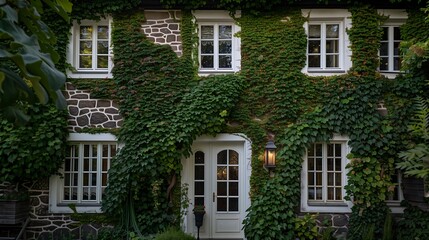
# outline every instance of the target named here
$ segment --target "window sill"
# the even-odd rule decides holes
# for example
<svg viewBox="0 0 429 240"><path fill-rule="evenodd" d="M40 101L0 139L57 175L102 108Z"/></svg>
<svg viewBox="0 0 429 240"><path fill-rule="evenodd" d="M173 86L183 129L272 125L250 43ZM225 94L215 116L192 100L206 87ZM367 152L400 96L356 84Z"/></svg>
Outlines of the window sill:
<svg viewBox="0 0 429 240"><path fill-rule="evenodd" d="M320 69L308 69L307 72L310 73L346 73L346 71L341 69L322 69L324 70Z"/></svg>
<svg viewBox="0 0 429 240"><path fill-rule="evenodd" d="M90 78L99 79L109 79L113 78L113 76L111 72L103 71L74 71L76 72L67 71L67 77L70 78L81 78L92 79Z"/></svg>
<svg viewBox="0 0 429 240"><path fill-rule="evenodd" d="M307 205L310 206L318 206L323 207L327 206L332 207L343 207L348 206L347 203L343 202L344 201L338 202L311 202L309 201Z"/></svg>

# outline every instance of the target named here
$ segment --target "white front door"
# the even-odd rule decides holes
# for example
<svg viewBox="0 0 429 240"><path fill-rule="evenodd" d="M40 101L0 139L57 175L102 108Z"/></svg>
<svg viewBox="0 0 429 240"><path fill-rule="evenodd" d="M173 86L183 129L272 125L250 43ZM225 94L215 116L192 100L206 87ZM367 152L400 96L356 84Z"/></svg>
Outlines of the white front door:
<svg viewBox="0 0 429 240"><path fill-rule="evenodd" d="M189 184L189 189L188 196L191 203L188 213L188 232L196 234L195 220L192 210L195 205L204 205L206 212L204 219L203 225L200 229L200 238L214 239L217 238L244 238L244 234L242 230L242 223L247 207L248 186L246 170L247 166L244 148L244 141L239 142L197 142L192 146L193 155L184 162L184 175L185 182Z"/></svg>

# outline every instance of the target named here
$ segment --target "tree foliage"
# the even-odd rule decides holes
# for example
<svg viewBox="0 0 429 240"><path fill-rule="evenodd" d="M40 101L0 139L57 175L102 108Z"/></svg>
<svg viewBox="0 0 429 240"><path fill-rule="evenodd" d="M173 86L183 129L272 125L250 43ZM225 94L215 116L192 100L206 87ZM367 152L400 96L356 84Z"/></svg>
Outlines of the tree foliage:
<svg viewBox="0 0 429 240"><path fill-rule="evenodd" d="M71 4L66 0L38 0L34 1L18 0L9 0L0 5L0 39L1 41L0 56L1 63L0 68L0 109L3 113L5 118L17 122L22 123L29 119L23 111L22 103L26 102L30 104L39 103L45 104L52 100L58 107L65 107L65 101L61 91L65 81L65 74L55 68L55 63L58 61L59 57L54 48L56 41L54 34L41 19L41 15L43 12L44 4L55 10L58 14L67 19L68 14L71 10Z"/></svg>

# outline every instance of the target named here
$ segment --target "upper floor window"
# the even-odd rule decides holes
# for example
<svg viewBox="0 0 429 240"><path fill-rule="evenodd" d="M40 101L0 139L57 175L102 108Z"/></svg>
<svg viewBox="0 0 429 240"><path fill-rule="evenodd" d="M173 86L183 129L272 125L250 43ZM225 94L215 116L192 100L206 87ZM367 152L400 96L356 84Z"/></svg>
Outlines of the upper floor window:
<svg viewBox="0 0 429 240"><path fill-rule="evenodd" d="M79 134L73 133L71 137L70 141L67 147L67 151L62 170L62 178L55 176L51 177L50 186L50 210L54 212L65 212L69 211L67 206L71 203L75 204L79 211L85 212L88 211L99 211L104 194L108 181L108 171L111 166L113 157L117 154L118 148L115 137L109 134L99 134L95 135L89 134Z"/></svg>
<svg viewBox="0 0 429 240"><path fill-rule="evenodd" d="M350 211L349 203L344 200L345 192L344 186L347 184L346 165L348 161L346 157L349 151L346 138L338 137L328 143L313 143L308 149L303 163L302 180L301 207L302 211L335 212L339 211L344 212Z"/></svg>
<svg viewBox="0 0 429 240"><path fill-rule="evenodd" d="M197 10L193 12L198 24L199 43L198 48L199 74L233 73L240 70L241 55L240 51L241 41L235 34L240 31L240 27L236 24L228 11L218 10ZM241 17L241 12L237 10L235 17Z"/></svg>
<svg viewBox="0 0 429 240"><path fill-rule="evenodd" d="M325 70L342 69L342 22L310 22L308 25L308 50L307 52L308 68L309 71L314 70Z"/></svg>
<svg viewBox="0 0 429 240"><path fill-rule="evenodd" d="M229 71L234 70L234 55L233 51L234 47L233 35L234 31L234 26L231 24L200 24L200 46L199 50L200 54L200 70L222 71L223 70Z"/></svg>
<svg viewBox="0 0 429 240"><path fill-rule="evenodd" d="M72 37L70 45L69 60L74 70L69 75L72 77L85 77L102 78L109 77L112 66L112 51L110 35L111 31L111 25L109 19L105 19L100 21L82 20L80 23L74 22L72 30Z"/></svg>
<svg viewBox="0 0 429 240"><path fill-rule="evenodd" d="M379 54L380 56L380 71L385 72L399 72L401 65L401 58L400 54L399 47L401 41L400 26L382 26L383 34L380 46Z"/></svg>

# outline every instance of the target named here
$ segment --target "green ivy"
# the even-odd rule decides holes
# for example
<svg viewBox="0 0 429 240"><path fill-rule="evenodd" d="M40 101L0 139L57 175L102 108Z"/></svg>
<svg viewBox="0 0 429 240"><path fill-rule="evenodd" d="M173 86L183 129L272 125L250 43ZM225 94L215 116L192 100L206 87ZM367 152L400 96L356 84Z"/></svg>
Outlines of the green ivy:
<svg viewBox="0 0 429 240"><path fill-rule="evenodd" d="M58 110L53 106L36 105L28 109L28 113L31 118L25 126L16 126L6 120L0 115L0 137L1 141L0 148L0 182L21 183L47 178L56 173L63 163L65 155L65 143L68 135L66 113L64 110Z"/></svg>

